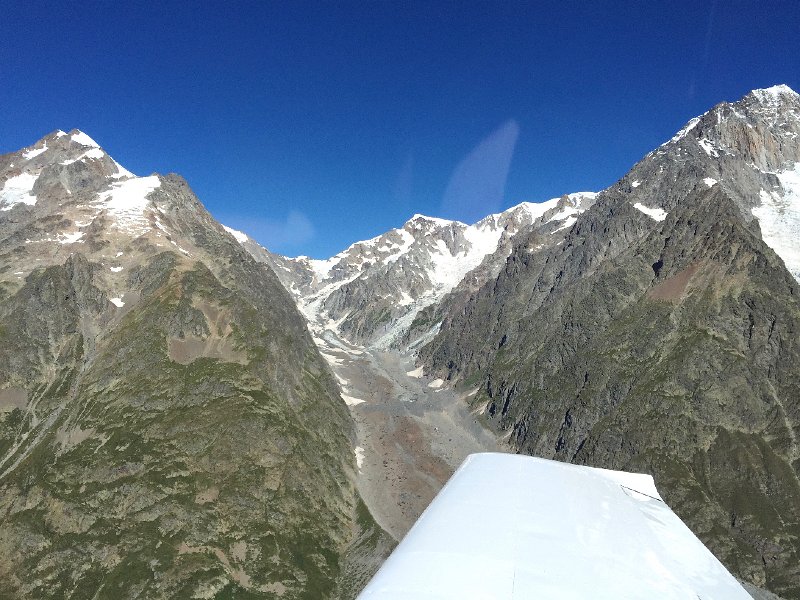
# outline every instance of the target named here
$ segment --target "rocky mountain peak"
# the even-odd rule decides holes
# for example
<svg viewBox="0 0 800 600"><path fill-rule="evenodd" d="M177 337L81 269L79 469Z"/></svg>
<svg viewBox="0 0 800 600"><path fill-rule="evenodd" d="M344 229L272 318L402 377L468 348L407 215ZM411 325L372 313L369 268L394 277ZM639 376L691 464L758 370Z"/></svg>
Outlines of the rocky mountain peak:
<svg viewBox="0 0 800 600"><path fill-rule="evenodd" d="M780 85L769 88L754 90L736 102L718 104L705 113L692 119L670 140L648 154L608 192L623 194L632 205L652 218L654 227L683 202L691 201L698 196L690 192L718 185L735 202L747 223L757 222L764 240L784 261L796 278L800 279L800 253L796 244L800 231L800 96L787 86Z"/></svg>
<svg viewBox="0 0 800 600"><path fill-rule="evenodd" d="M168 249L187 257L196 257L202 240L195 235L209 228L229 237L203 208L183 179L175 175L138 177L120 165L88 135L80 130L65 131L57 130L32 145L15 152L0 156L0 244L15 256L16 270L8 285L19 286L28 274L40 266L63 262L70 254L81 253L89 260L109 266L106 276L111 281L116 296L121 297L129 267Z"/></svg>
<svg viewBox="0 0 800 600"><path fill-rule="evenodd" d="M756 101L765 106L779 107L784 105L791 104L796 105L800 100L800 95L787 85L783 84L779 84L768 88L758 89L752 90L745 98L752 96Z"/></svg>
<svg viewBox="0 0 800 600"><path fill-rule="evenodd" d="M300 313L271 270L255 262L205 209L185 181L177 175L137 177L123 169L87 134L56 131L31 146L0 157L0 389L0 510L4 515L0 535L0 596L40 598L93 597L108 583L116 598L214 596L222 587L235 596L263 597L271 589L289 598L320 597L334 585L356 506L349 418L334 379L314 347ZM310 460L293 452L297 448L311 448ZM239 468L256 457L259 465Z"/></svg>
<svg viewBox="0 0 800 600"><path fill-rule="evenodd" d="M456 221L428 216L417 213L412 216L404 225L404 228L413 229L421 227L425 227L429 228L434 227L447 227L455 225L460 225L466 227L466 224Z"/></svg>
<svg viewBox="0 0 800 600"><path fill-rule="evenodd" d="M32 171L56 164L66 166L76 163L86 163L97 162L102 168L102 174L109 178L120 179L136 176L114 161L101 147L98 143L87 134L77 129L73 129L68 134L61 130L57 130L49 134L30 146L19 151L17 161L20 168Z"/></svg>
<svg viewBox="0 0 800 600"><path fill-rule="evenodd" d="M39 210L46 212L52 208L79 196L97 194L136 179L135 175L123 167L111 157L87 134L76 129L68 133L58 130L44 137L34 144L16 152L0 156L0 211L10 211L17 207L33 209L40 198L46 198L44 204L39 204ZM151 188L156 182L150 181Z"/></svg>

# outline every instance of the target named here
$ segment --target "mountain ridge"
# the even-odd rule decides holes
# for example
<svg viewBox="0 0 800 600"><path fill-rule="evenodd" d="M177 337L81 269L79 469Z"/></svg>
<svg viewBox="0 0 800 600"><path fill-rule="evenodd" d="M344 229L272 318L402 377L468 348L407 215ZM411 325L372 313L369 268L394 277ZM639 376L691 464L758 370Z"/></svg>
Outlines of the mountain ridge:
<svg viewBox="0 0 800 600"><path fill-rule="evenodd" d="M635 165L620 181L599 194L592 207L579 217L560 246L536 250L536 235L521 236L499 275L440 311L441 326L435 338L418 352L426 373L474 391L470 404L499 432L507 434L512 450L582 464L652 473L670 505L731 570L745 580L789 597L797 597L800 487L797 435L800 430L800 372L796 333L800 327L798 276L783 257L798 243L771 246L757 208L772 199L787 200L783 209L791 216L800 206L775 173L792 171L800 156L796 135L800 127L798 95L749 94L739 103L721 103Z"/></svg>
<svg viewBox="0 0 800 600"><path fill-rule="evenodd" d="M182 178L176 175L137 177L121 167L82 131L55 131L33 145L0 158L0 378L0 589L15 597L175 597L235 595L284 598L331 597L363 580L387 538L363 507L354 485L353 425L337 385L290 296L269 268L257 262L211 217Z"/></svg>
<svg viewBox="0 0 800 600"><path fill-rule="evenodd" d="M395 313L387 315L396 351L417 353L421 372L471 394L470 406L517 451L581 464L654 473L669 502L700 537L741 579L795 598L797 594L799 517L792 507L800 504L798 437L800 424L797 344L793 333L800 329L796 254L800 191L794 173L800 162L800 97L784 85L751 92L736 103L723 102L688 122L676 135L638 161L618 182L592 197L587 206L550 228L523 226L471 270L456 284L416 311L409 323ZM327 294L306 314L318 345L339 336L357 347L382 347L373 330L347 326L382 301L383 287L355 258L350 278L370 283ZM302 306L315 291L313 275L293 291ZM329 261L334 262L361 246L357 242ZM407 280L397 278L401 301ZM297 268L277 260L286 270Z"/></svg>

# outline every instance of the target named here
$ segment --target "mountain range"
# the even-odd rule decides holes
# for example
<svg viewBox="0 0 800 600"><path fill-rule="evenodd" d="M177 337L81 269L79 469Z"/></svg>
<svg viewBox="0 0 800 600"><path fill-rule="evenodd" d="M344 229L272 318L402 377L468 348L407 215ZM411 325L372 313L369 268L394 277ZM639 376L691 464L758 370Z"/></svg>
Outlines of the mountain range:
<svg viewBox="0 0 800 600"><path fill-rule="evenodd" d="M0 157L0 480L0 587L15 597L353 597L392 546L386 510L364 486L363 411L377 410L367 399L350 397L358 383L342 367L341 351L367 369L361 379L376 379L375 363L387 356L417 361L408 378L430 382L430 397L451 388L507 450L596 467L650 473L666 502L739 579L791 598L800 597L800 303L800 95L777 85L713 107L645 157L606 191L573 193L541 203L523 203L471 225L420 215L374 239L358 242L328 260L281 257L211 218L180 176L134 177L81 131L54 132L30 147ZM427 481L440 481L443 463L425 459L415 466ZM433 406L428 395L406 403ZM375 456L374 474L389 460Z"/></svg>

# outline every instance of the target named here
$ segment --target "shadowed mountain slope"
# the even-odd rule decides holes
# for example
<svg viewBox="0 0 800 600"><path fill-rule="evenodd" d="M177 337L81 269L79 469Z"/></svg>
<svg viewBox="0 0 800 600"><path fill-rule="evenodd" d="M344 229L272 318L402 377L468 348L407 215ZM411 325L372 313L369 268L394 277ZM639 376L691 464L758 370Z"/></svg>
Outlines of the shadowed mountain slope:
<svg viewBox="0 0 800 600"><path fill-rule="evenodd" d="M592 207L580 216L558 245L541 247L535 233L519 240L500 274L466 297L446 302L441 330L419 355L428 372L477 390L473 400L492 424L507 433L512 448L534 455L607 468L651 472L669 504L736 575L789 597L800 597L800 346L800 295L794 258L800 242L792 234L800 207L794 176L799 162L800 97L784 86L754 91L738 103L718 105L640 162L619 183L599 195Z"/></svg>

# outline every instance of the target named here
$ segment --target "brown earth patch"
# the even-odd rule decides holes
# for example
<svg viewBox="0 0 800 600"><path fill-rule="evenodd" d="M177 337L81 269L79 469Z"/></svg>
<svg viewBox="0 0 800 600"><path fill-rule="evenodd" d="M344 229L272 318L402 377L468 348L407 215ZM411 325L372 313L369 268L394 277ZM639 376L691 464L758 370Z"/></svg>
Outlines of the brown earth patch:
<svg viewBox="0 0 800 600"><path fill-rule="evenodd" d="M214 502L219 496L219 488L212 487L197 493L195 497L195 503L200 504L205 504L210 502Z"/></svg>
<svg viewBox="0 0 800 600"><path fill-rule="evenodd" d="M11 387L4 389L0 389L0 412L8 412L16 408L24 409L27 405L27 392L25 389L18 387Z"/></svg>
<svg viewBox="0 0 800 600"><path fill-rule="evenodd" d="M168 337L168 351L170 359L182 365L186 365L202 357L216 359L226 362L233 362L241 364L247 364L246 353L236 349L231 339L212 336L204 338L193 336L186 336L184 339Z"/></svg>
<svg viewBox="0 0 800 600"><path fill-rule="evenodd" d="M648 292L647 297L653 300L661 300L671 302L676 302L681 299L692 277L700 267L700 263L693 263L686 268L659 283Z"/></svg>
<svg viewBox="0 0 800 600"><path fill-rule="evenodd" d="M57 430L56 435L56 440L60 443L62 451L67 450L94 436L96 432L95 428L82 429L79 425L71 429L64 429L63 427ZM105 440L108 439L104 436L100 436Z"/></svg>
<svg viewBox="0 0 800 600"><path fill-rule="evenodd" d="M247 356L245 352L236 348L232 336L233 330L230 324L230 319L226 311L206 301L201 301L194 306L202 311L208 323L211 334L205 337L187 336L183 338L170 337L167 339L169 358L175 362L186 365L201 357L217 359L226 362L233 362L241 364L247 364Z"/></svg>

